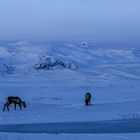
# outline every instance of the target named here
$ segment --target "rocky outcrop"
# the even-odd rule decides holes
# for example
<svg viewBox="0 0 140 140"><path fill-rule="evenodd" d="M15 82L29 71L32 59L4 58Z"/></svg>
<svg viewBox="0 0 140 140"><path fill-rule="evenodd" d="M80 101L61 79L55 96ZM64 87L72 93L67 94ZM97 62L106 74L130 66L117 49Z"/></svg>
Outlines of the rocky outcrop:
<svg viewBox="0 0 140 140"><path fill-rule="evenodd" d="M0 66L0 74L14 74L15 72L15 66L11 65L3 64L1 65Z"/></svg>
<svg viewBox="0 0 140 140"><path fill-rule="evenodd" d="M40 58L38 63L33 66L34 69L37 70L47 70L62 69L66 69L64 68L71 69L76 69L76 66L73 64L69 62L65 62L62 60L56 58L56 59L45 56L41 57L43 58Z"/></svg>

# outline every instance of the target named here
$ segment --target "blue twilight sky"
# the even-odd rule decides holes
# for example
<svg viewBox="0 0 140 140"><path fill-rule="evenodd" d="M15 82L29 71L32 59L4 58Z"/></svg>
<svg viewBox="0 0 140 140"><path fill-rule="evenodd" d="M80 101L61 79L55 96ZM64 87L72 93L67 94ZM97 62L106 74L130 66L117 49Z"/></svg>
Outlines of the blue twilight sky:
<svg viewBox="0 0 140 140"><path fill-rule="evenodd" d="M140 34L140 0L0 0L0 39L42 39L62 41L69 40L85 40L89 41L114 42L139 42Z"/></svg>

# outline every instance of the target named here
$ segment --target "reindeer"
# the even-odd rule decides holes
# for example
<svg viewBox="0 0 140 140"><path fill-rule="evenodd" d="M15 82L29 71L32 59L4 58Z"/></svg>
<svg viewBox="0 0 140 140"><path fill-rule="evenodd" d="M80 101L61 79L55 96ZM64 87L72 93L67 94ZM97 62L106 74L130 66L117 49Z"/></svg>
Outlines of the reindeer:
<svg viewBox="0 0 140 140"><path fill-rule="evenodd" d="M22 111L22 107L26 108L26 104L25 101L21 100L19 97L15 97L12 96L8 97L7 96L6 103L4 105L3 111L5 111L6 106L8 111L9 111L9 106L12 104L14 104L14 108L16 111L16 104L17 106L17 103Z"/></svg>
<svg viewBox="0 0 140 140"><path fill-rule="evenodd" d="M85 105L88 106L91 104L91 94L90 93L86 93L85 96Z"/></svg>

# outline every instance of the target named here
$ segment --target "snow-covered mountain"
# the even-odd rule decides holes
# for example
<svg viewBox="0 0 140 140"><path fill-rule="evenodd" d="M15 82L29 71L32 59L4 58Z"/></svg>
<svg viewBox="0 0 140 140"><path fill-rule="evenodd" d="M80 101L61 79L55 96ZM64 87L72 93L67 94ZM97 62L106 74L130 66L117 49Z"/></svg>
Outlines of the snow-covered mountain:
<svg viewBox="0 0 140 140"><path fill-rule="evenodd" d="M89 45L88 47L81 47L81 44L74 44L58 43L60 44L54 43L56 44L42 43L39 44L35 43L31 43L28 41L21 41L21 42L1 44L0 49L0 73L6 73L10 74L26 72L30 72L36 70L45 70L66 69L73 69L73 70L90 67L93 67L94 65L109 64L113 63L114 64L132 63L136 63L140 62L140 49L134 48L128 48L122 47L124 48L116 47L101 47L99 48L93 45ZM11 67L13 72L5 72L7 71L7 67Z"/></svg>

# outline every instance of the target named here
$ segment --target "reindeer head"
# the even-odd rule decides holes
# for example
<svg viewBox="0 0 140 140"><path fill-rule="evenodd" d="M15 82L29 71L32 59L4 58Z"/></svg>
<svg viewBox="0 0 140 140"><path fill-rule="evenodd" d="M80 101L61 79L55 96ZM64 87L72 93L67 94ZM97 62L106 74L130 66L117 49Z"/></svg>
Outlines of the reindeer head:
<svg viewBox="0 0 140 140"><path fill-rule="evenodd" d="M21 103L24 108L26 108L27 107L25 101L22 101Z"/></svg>

